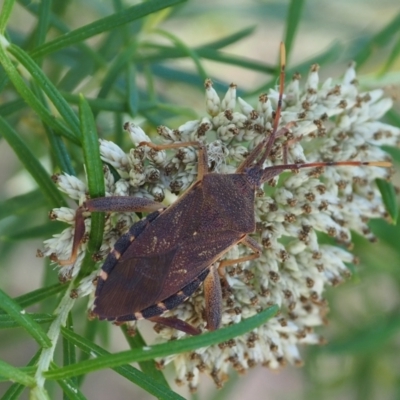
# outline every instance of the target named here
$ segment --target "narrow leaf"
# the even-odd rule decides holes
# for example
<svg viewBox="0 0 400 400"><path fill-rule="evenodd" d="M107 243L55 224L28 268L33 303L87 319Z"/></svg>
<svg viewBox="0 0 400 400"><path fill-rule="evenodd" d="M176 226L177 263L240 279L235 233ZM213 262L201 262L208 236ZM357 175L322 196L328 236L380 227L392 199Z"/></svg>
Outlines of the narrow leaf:
<svg viewBox="0 0 400 400"><path fill-rule="evenodd" d="M98 20L61 36L35 49L31 54L32 58L41 57L76 43L81 42L91 37L101 33L118 27L125 24L141 18L145 16L163 9L169 7L176 5L185 1L186 0L150 0L131 7L107 17Z"/></svg>
<svg viewBox="0 0 400 400"><path fill-rule="evenodd" d="M83 374L97 370L107 368L111 368L132 362L137 362L145 360L153 359L157 357L165 357L172 354L177 354L212 345L224 342L238 336L242 335L255 329L263 324L275 315L278 310L278 306L273 306L256 315L240 322L240 323L220 329L216 331L205 333L196 337L185 338L180 340L137 349L104 356L78 363L73 366L63 367L56 371L45 372L45 376L49 379L59 379Z"/></svg>
<svg viewBox="0 0 400 400"><path fill-rule="evenodd" d="M61 194L58 190L48 174L32 152L20 137L2 117L0 117L0 130L3 136L11 147L12 147L17 156L28 171L37 183L49 203L49 205L53 207L66 206L66 205Z"/></svg>
<svg viewBox="0 0 400 400"><path fill-rule="evenodd" d="M40 190L35 190L22 195L16 196L0 202L0 220L8 217L11 215L15 215L17 216L26 214L31 212L41 207L48 206L42 193Z"/></svg>
<svg viewBox="0 0 400 400"><path fill-rule="evenodd" d="M274 73L276 70L275 66L272 66L258 61L239 56L232 55L213 48L198 47L194 49L197 57L208 59L219 62L237 66L260 72L269 73ZM151 44L147 44L146 48L157 49L160 51L153 53L141 55L139 53L135 59L136 63L152 63L165 61L165 59L183 58L188 56L187 51L180 47L170 47Z"/></svg>
<svg viewBox="0 0 400 400"><path fill-rule="evenodd" d="M7 23L12 11L15 1L16 0L5 0L2 7L0 14L0 34L4 34L5 30L7 26Z"/></svg>
<svg viewBox="0 0 400 400"><path fill-rule="evenodd" d="M61 380L58 380L57 382L63 391L66 396L67 400L85 400L87 399L83 394L79 388L77 386L72 379L65 379Z"/></svg>
<svg viewBox="0 0 400 400"><path fill-rule="evenodd" d="M212 42L210 42L201 46L201 48L215 49L219 49L228 46L241 40L253 34L256 28L255 26L251 26L253 27L248 27L241 30L225 37Z"/></svg>
<svg viewBox="0 0 400 400"><path fill-rule="evenodd" d="M63 380L58 380L57 382L63 391L66 396L67 400L85 400L87 399L80 390L77 386L72 379L61 379Z"/></svg>
<svg viewBox="0 0 400 400"><path fill-rule="evenodd" d="M7 47L8 52L14 56L26 69L37 84L44 92L46 94L65 121L69 126L78 140L81 134L78 118L69 105L61 95L57 89L44 73L39 65L37 65L33 59L19 47L14 45L11 45Z"/></svg>
<svg viewBox="0 0 400 400"><path fill-rule="evenodd" d="M0 105L0 115L4 117L6 117L26 107L26 105L25 101L21 99L17 99L17 100L10 101Z"/></svg>
<svg viewBox="0 0 400 400"><path fill-rule="evenodd" d="M49 28L52 0L41 0L39 7L39 13L36 28L34 40L34 46L37 47L45 42L46 35Z"/></svg>
<svg viewBox="0 0 400 400"><path fill-rule="evenodd" d="M20 307L25 308L49 298L65 291L68 287L67 285L63 285L57 282L56 284L35 290L33 291L15 298L14 297L14 301L18 303Z"/></svg>
<svg viewBox="0 0 400 400"><path fill-rule="evenodd" d="M138 112L139 103L138 92L138 88L136 84L136 70L132 64L128 64L126 70L126 75L127 87L126 91L127 97L127 102L131 116L136 116Z"/></svg>
<svg viewBox="0 0 400 400"><path fill-rule="evenodd" d="M53 129L47 124L43 124L43 126L48 138L52 154L55 160L61 171L68 173L70 175L76 175L76 174L72 165L69 154L61 136L55 134ZM44 93L37 84L33 83L33 89L37 97L46 108L50 111L48 105L47 99L44 94Z"/></svg>
<svg viewBox="0 0 400 400"><path fill-rule="evenodd" d="M203 81L207 79L208 76L203 67L200 60L199 56L196 51L188 46L181 40L175 35L174 35L169 32L160 29L156 29L155 32L165 37L174 43L174 48L181 50L184 55L192 59L197 70L198 75L202 78Z"/></svg>
<svg viewBox="0 0 400 400"><path fill-rule="evenodd" d="M148 360L146 361L142 361L138 363L143 373L155 380L166 386L169 386L165 378L163 373L157 368L154 360ZM131 349L142 348L147 345L141 335L139 331L135 332L135 335L132 337L129 333L125 324L121 328L129 345Z"/></svg>
<svg viewBox="0 0 400 400"><path fill-rule="evenodd" d="M388 24L380 31L376 34L366 40L364 46L357 49L358 51L357 55L354 58L355 63L356 61L358 68L365 63L373 52L377 48L386 46L391 40L398 32L399 27L400 23L400 13L394 17L392 21Z"/></svg>
<svg viewBox="0 0 400 400"><path fill-rule="evenodd" d="M71 365L76 363L76 355L75 346L69 341L67 339L63 337L62 344L63 342L63 364L64 366ZM70 311L66 324L66 328L64 329L67 329L73 332L73 321L72 316ZM77 386L77 379L76 377L72 377L71 379L70 377L71 383L75 386Z"/></svg>
<svg viewBox="0 0 400 400"><path fill-rule="evenodd" d="M67 138L76 143L79 142L71 130L65 126L62 122L51 115L41 102L39 102L35 95L22 78L17 70L9 58L2 45L0 45L0 61L6 73L20 95L45 123Z"/></svg>
<svg viewBox="0 0 400 400"><path fill-rule="evenodd" d="M346 338L331 343L326 346L326 350L335 354L364 354L377 351L389 340L400 332L400 314L395 314L380 319L367 326L364 327L358 331L351 334Z"/></svg>
<svg viewBox="0 0 400 400"><path fill-rule="evenodd" d="M103 168L102 162L100 156L99 141L93 115L89 105L83 96L81 96L79 106L79 113L81 124L82 138L82 142L90 197L92 198L105 196L105 186ZM90 252L97 251L100 247L102 243L105 217L104 213L92 213L91 220L91 228L88 246Z"/></svg>
<svg viewBox="0 0 400 400"><path fill-rule="evenodd" d="M44 224L38 226L30 227L25 227L19 223L15 230L11 230L6 233L1 234L0 239L5 242L21 241L25 240L43 238L48 238L48 237L58 233L64 228L64 224L60 222L56 221L56 223L49 221ZM20 217L20 220L23 221L23 217Z"/></svg>
<svg viewBox="0 0 400 400"><path fill-rule="evenodd" d="M0 288L0 307L10 316L34 338L41 346L46 348L51 346L50 340L39 324L32 319L29 314L25 314L24 310L13 300L3 291Z"/></svg>
<svg viewBox="0 0 400 400"><path fill-rule="evenodd" d="M36 384L35 379L32 377L28 375L19 369L1 360L0 361L0 375L6 377L10 380L14 382L17 382L25 386L32 387Z"/></svg>
<svg viewBox="0 0 400 400"><path fill-rule="evenodd" d="M100 86L101 88L99 92L97 97L100 99L107 97L115 82L118 78L125 67L130 65L136 52L137 52L138 42L134 40L125 50L121 51L109 67L107 73L102 81Z"/></svg>
<svg viewBox="0 0 400 400"><path fill-rule="evenodd" d="M287 61L291 53L291 51L298 27L301 20L302 11L304 4L305 0L291 0L290 3L288 13L286 19L286 29L284 42L285 42Z"/></svg>
<svg viewBox="0 0 400 400"><path fill-rule="evenodd" d="M171 400L182 400L183 398L171 390L170 388L155 380L150 376L129 365L122 365L117 367L113 367L112 369L129 380L160 399ZM62 328L63 337L69 341L75 346L79 348L88 354L107 357L111 356L111 354L94 343L68 329ZM82 364L79 363L75 365Z"/></svg>
<svg viewBox="0 0 400 400"><path fill-rule="evenodd" d="M5 314L0 314L0 329L13 328L20 327L20 324L14 318L9 315ZM25 315L29 316L32 320L33 321L38 324L42 324L51 322L54 320L54 316L50 314L38 313L29 313L25 314Z"/></svg>
<svg viewBox="0 0 400 400"><path fill-rule="evenodd" d="M17 400L20 396L25 388L25 386L19 383L13 383L4 394L2 398L2 400ZM29 362L26 367L30 367L34 366L39 358L41 350L39 350L33 357Z"/></svg>
<svg viewBox="0 0 400 400"><path fill-rule="evenodd" d="M386 209L390 216L393 224L396 224L398 217L399 213L398 206L398 202L396 197L396 193L394 187L392 183L382 179L376 179L376 182Z"/></svg>

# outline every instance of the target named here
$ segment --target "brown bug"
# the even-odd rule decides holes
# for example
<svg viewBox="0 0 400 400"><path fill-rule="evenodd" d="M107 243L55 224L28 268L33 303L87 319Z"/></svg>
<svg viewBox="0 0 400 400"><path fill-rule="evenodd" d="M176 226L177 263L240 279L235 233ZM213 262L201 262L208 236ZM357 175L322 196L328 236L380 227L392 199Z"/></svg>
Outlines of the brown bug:
<svg viewBox="0 0 400 400"><path fill-rule="evenodd" d="M151 212L148 216L136 223L117 241L107 257L100 273L95 295L94 312L99 318L121 323L132 320L147 319L167 325L191 334L200 333L194 327L176 318L160 317L167 310L171 310L191 296L204 280L205 312L208 330L216 330L221 323L222 305L220 273L226 266L258 258L262 250L261 246L249 236L256 229L254 204L256 189L285 170L298 170L304 168L332 166L375 166L390 167L390 162L369 162L353 161L288 164L286 153L284 153L284 164L264 168L264 163L270 154L276 138L287 132L288 126L278 130L282 104L285 69L285 49L281 43L281 64L279 97L272 133L256 146L233 174L214 174L208 172L207 152L205 146L198 142L177 143L166 145L156 145L146 142L139 143L157 150L193 146L199 147L197 179L185 193L171 206L164 208L158 203L144 198L122 197L109 197L89 199L77 212L72 253L70 260L60 260L61 265L71 264L75 259L85 231L83 213L87 211ZM254 253L234 260L218 261L234 246L239 244L249 247Z"/></svg>

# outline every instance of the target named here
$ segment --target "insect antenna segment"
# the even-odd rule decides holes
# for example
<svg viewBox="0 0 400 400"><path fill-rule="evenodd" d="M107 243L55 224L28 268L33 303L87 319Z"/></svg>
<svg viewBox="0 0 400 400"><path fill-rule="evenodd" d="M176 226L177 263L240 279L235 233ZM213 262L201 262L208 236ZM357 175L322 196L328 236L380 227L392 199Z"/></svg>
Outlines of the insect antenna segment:
<svg viewBox="0 0 400 400"><path fill-rule="evenodd" d="M366 166L391 167L393 163L386 161L333 161L322 162L300 163L296 163L288 164L284 155L284 164L271 166L263 169L263 165L270 154L275 141L279 137L278 130L282 109L284 86L285 77L286 55L285 46L283 42L281 42L280 49L280 72L279 93L277 106L273 123L273 129L271 134L268 138L264 139L260 146L265 146L265 149L260 158L254 166L254 170L262 171L260 183L266 182L286 170L290 170L295 171L300 169L321 167L340 166ZM258 150L254 149L253 154L257 154L261 149ZM238 170L241 170L240 166Z"/></svg>

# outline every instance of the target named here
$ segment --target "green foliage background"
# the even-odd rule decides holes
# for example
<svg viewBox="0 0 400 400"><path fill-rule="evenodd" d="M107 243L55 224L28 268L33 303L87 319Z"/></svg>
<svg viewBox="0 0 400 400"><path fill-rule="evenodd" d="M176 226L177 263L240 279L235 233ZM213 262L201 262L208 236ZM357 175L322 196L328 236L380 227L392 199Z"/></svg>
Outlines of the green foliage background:
<svg viewBox="0 0 400 400"><path fill-rule="evenodd" d="M232 80L239 85L240 95L251 102L254 96L276 83L279 41L285 40L288 57L288 78L295 70L305 75L311 63L320 63L322 76L340 76L349 60L357 61L360 84L368 88L386 86L389 95L400 95L400 13L396 1L319 1L315 0L218 2L173 0L150 0L145 2L44 0L38 2L3 0L0 18L0 40L12 46L0 46L0 176L2 187L0 194L0 309L0 384L2 399L28 398L26 387L35 387L33 377L40 349L49 345L47 331L53 312L66 288L58 283L56 273L47 262L34 259L34 248L41 247L41 241L62 229L61 224L48 221L46 212L67 203L50 179L51 173L63 171L81 176L85 160L91 195L103 192L96 134L128 149L129 141L121 128L126 120L144 121L145 131L152 132L159 124L174 127L203 113L203 80L212 77L217 90L223 93ZM355 235L355 252L362 261L349 282L328 292L331 308L330 325L321 332L330 338L328 346L304 349L305 367L297 370L289 368L276 380L268 370L249 371L248 377L239 379L234 375L224 389L218 392L206 385L195 398L236 399L253 390L271 399L400 399L400 273L400 225L371 220L371 227L381 241L373 246ZM46 387L49 397L70 399L105 398L112 392L114 399L132 397L178 399L190 394L170 385L173 376L166 379L154 366L154 357L218 342L251 329L270 317L275 309L230 330L224 330L144 352L142 337L117 336L119 346L115 346L115 326L86 320L85 301L80 301L69 316L58 345ZM400 126L399 102L385 117L391 124ZM388 193L389 211L396 215L396 199ZM89 239L91 248L98 246L102 230ZM400 149L389 149L398 168ZM85 261L84 271L90 271L93 264L89 255ZM102 215L91 223L101 228ZM124 378L118 378L106 368L112 368ZM129 366L132 361L139 361L139 368Z"/></svg>

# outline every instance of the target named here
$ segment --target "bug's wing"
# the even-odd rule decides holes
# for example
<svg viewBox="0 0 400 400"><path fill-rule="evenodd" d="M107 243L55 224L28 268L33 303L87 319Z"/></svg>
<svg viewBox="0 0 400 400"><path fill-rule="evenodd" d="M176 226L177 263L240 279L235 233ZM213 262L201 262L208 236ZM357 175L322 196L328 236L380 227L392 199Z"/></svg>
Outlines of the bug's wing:
<svg viewBox="0 0 400 400"><path fill-rule="evenodd" d="M119 261L105 280L100 277L96 293L94 312L102 319L115 319L121 316L133 315L174 295L193 281L213 263L218 260L221 256L240 240L240 236L233 232L219 232L215 235L198 235L165 253L139 258L133 257Z"/></svg>
<svg viewBox="0 0 400 400"><path fill-rule="evenodd" d="M233 246L243 239L243 234L237 232L227 231L214 231L195 235L191 238L186 239L182 245L178 246L172 263L169 267L167 278L160 294L159 300L163 300L176 293L196 278L212 264L218 260Z"/></svg>
<svg viewBox="0 0 400 400"><path fill-rule="evenodd" d="M175 256L176 248L165 254L142 258L131 258L118 263L105 280L100 278L97 286L94 312L102 319L114 319L119 316L134 314L157 302L167 279L171 264Z"/></svg>

